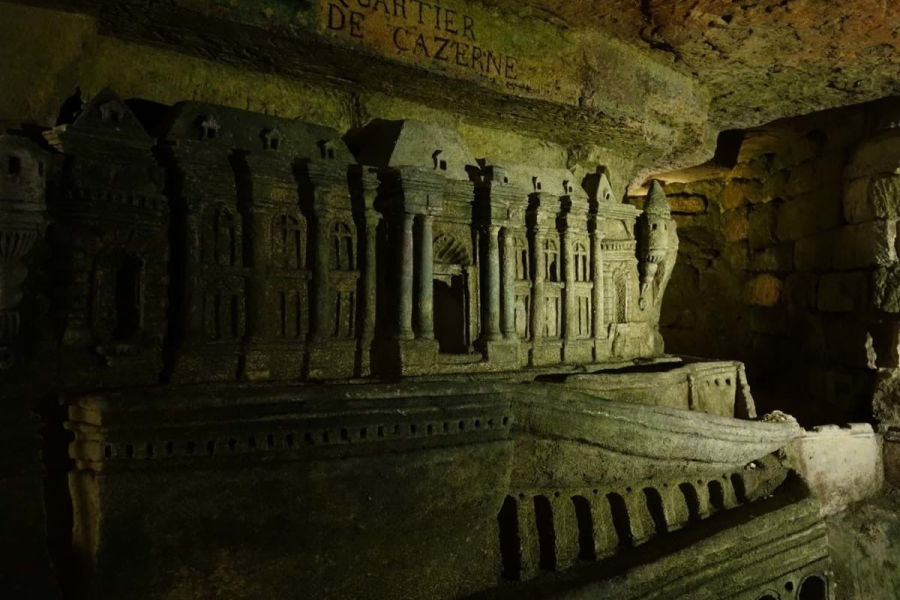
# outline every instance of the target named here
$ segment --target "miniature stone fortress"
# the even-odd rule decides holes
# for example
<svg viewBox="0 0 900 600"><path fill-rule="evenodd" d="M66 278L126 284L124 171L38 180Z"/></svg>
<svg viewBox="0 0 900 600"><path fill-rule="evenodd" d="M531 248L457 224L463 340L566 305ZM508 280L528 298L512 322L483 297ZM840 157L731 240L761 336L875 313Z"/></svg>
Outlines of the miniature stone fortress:
<svg viewBox="0 0 900 600"><path fill-rule="evenodd" d="M658 187L646 213L613 200L606 174L595 174L589 194L568 170L478 163L455 132L417 122L375 122L354 135L360 165L335 130L191 101L175 106L162 127L155 162L152 141L123 102L108 91L97 96L74 122L47 132L46 139L61 157L63 174L51 191L49 240L58 256L54 266L60 284L53 303L68 361L90 383L178 381L322 379L419 374L622 361L659 355L663 346L656 329L662 295L677 253L677 236L663 193ZM172 348L163 374L163 343L168 331Z"/></svg>
<svg viewBox="0 0 900 600"><path fill-rule="evenodd" d="M645 211L618 202L602 169L580 181L568 170L498 163L473 157L456 131L414 121L374 121L343 138L329 128L197 102L178 103L160 119L154 140L125 101L107 90L91 100L74 120L43 133L44 148L15 135L0 138L9 169L1 183L3 210L4 366L28 359L17 324L23 257L41 236L48 249L46 275L55 380L43 389L68 408L71 505L71 586L77 598L291 598L299 588L323 598L740 598L830 598L828 550L818 506L785 449L800 433L791 420L757 420L742 365L666 358L658 328L661 303L678 251L678 237L662 187L653 183Z"/></svg>

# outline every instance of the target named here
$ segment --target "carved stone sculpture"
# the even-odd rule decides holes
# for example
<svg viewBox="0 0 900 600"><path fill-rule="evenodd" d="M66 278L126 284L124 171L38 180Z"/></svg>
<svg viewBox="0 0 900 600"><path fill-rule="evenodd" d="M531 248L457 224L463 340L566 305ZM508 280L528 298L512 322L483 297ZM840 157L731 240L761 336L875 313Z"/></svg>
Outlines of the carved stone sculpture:
<svg viewBox="0 0 900 600"><path fill-rule="evenodd" d="M678 237L662 188L654 182L645 212L616 200L604 170L581 182L567 169L476 159L454 130L415 121L375 121L343 140L334 129L200 102L177 103L161 120L155 147L127 103L105 90L73 121L45 133L64 163L51 193L54 312L60 331L61 377L49 389L67 406L73 469L67 474L72 508L70 587L91 600L295 596L299 588L321 598L497 599L501 598L756 599L774 588L830 585L828 549L816 500L798 473L791 445L801 432L790 418L757 418L742 364L665 357L657 326L662 298L677 255ZM37 235L43 190L40 152L22 140L0 136L0 211L0 292L4 317L17 306L23 271L20 259ZM32 469L28 497L36 497L41 474ZM32 429L16 425L18 435L34 438Z"/></svg>
<svg viewBox="0 0 900 600"><path fill-rule="evenodd" d="M0 129L0 487L0 526L3 542L0 546L0 589L9 597L59 599L47 546L47 521L44 504L47 470L42 460L40 428L35 410L36 396L53 378L53 365L47 360L48 350L39 346L46 316L35 292L41 288L33 275L29 278L29 266L41 273L40 252L34 251L44 234L46 217L45 186L51 159L49 154L18 129Z"/></svg>
<svg viewBox="0 0 900 600"><path fill-rule="evenodd" d="M163 170L157 166L152 153L153 142L125 102L110 90L104 90L91 100L73 123L61 125L45 133L46 140L63 156L62 178L54 183L49 204L54 223L50 231L56 277L54 311L59 329L62 374L75 384L97 386L157 383L162 371L164 342L168 325L168 288L169 274L168 203L162 193L164 184Z"/></svg>
<svg viewBox="0 0 900 600"><path fill-rule="evenodd" d="M0 370L8 370L15 366L19 352L19 339L22 323L18 308L23 298L23 285L28 273L24 259L43 232L44 225L46 173L48 156L36 145L23 137L8 134L0 135Z"/></svg>

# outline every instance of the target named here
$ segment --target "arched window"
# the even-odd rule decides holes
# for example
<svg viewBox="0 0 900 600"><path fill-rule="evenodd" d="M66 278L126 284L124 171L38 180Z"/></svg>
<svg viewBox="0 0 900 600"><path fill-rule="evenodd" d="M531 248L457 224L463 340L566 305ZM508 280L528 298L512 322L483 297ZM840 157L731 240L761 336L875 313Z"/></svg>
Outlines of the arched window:
<svg viewBox="0 0 900 600"><path fill-rule="evenodd" d="M606 495L618 541L619 548L630 547L634 544L630 518L627 508L627 505L623 497L617 493L611 492Z"/></svg>
<svg viewBox="0 0 900 600"><path fill-rule="evenodd" d="M591 506L588 500L582 496L576 495L571 498L576 517L576 521L578 529L579 558L583 560L596 560L596 550L594 534L594 524Z"/></svg>
<svg viewBox="0 0 900 600"><path fill-rule="evenodd" d="M556 544L556 534L553 519L553 511L551 503L547 497L542 495L534 496L534 510L540 555L539 562L539 567L541 570L556 571L557 567Z"/></svg>
<svg viewBox="0 0 900 600"><path fill-rule="evenodd" d="M691 523L701 520L699 498L695 487L690 483L681 483L679 486L687 511L688 522Z"/></svg>
<svg viewBox="0 0 900 600"><path fill-rule="evenodd" d="M272 248L272 256L273 264L279 268L297 270L305 267L305 224L301 217L285 214L275 216L273 223Z"/></svg>
<svg viewBox="0 0 900 600"><path fill-rule="evenodd" d="M205 214L203 232L203 262L206 264L222 266L242 266L241 223L240 216L224 205L215 205L208 208Z"/></svg>
<svg viewBox="0 0 900 600"><path fill-rule="evenodd" d="M512 496L507 496L498 515L498 520L500 539L500 547L502 563L502 578L510 580L520 580L522 567L521 548L521 540L519 531L518 512L518 503Z"/></svg>
<svg viewBox="0 0 900 600"><path fill-rule="evenodd" d="M647 508L654 524L655 533L660 534L668 531L668 526L663 501L661 495L657 489L651 487L643 488Z"/></svg>
<svg viewBox="0 0 900 600"><path fill-rule="evenodd" d="M522 236L515 236L515 256L516 280L526 280L530 279L530 260L527 240Z"/></svg>
<svg viewBox="0 0 900 600"><path fill-rule="evenodd" d="M548 239L544 241L545 277L546 281L556 282L560 280L559 273L559 251L556 241Z"/></svg>
<svg viewBox="0 0 900 600"><path fill-rule="evenodd" d="M143 263L138 260L130 260L118 268L115 278L115 327L113 331L113 340L127 340L131 338L137 333L141 326L142 292L142 281Z"/></svg>
<svg viewBox="0 0 900 600"><path fill-rule="evenodd" d="M812 575L802 582L798 596L798 600L828 600L827 584L825 579L816 575Z"/></svg>
<svg viewBox="0 0 900 600"><path fill-rule="evenodd" d="M725 510L725 501L724 492L721 482L714 480L709 482L707 486L709 495L709 502L711 510L716 511L720 511Z"/></svg>
<svg viewBox="0 0 900 600"><path fill-rule="evenodd" d="M574 246L575 278L577 282L586 282L589 278L589 256L587 247L584 242L578 241Z"/></svg>
<svg viewBox="0 0 900 600"><path fill-rule="evenodd" d="M333 248L331 265L334 270L348 271L353 270L355 265L354 242L351 226L343 222L336 222L332 228L332 244Z"/></svg>

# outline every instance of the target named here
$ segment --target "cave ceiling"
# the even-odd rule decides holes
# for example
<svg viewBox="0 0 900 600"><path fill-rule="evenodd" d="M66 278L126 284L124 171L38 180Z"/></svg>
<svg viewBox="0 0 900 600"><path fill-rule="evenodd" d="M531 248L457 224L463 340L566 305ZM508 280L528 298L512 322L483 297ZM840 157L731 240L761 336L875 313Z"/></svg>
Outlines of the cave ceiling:
<svg viewBox="0 0 900 600"><path fill-rule="evenodd" d="M417 26L397 37L397 21L382 17L382 30L374 30L378 7L397 4L433 6L421 0L12 0L21 3L90 14L97 19L97 32L264 72L304 79L319 78L349 91L365 89L449 110L474 122L511 129L565 145L613 148L648 168L663 169L701 163L713 156L717 131L755 127L776 119L900 94L900 4L891 0L830 1L826 0L527 0L444 0L433 5L459 11L457 40L492 47L499 53L518 55L512 71L506 62L493 78L475 77L472 53L461 59L472 68L447 67L435 60L437 37L429 32L430 60L411 61L412 48ZM366 28L353 32L352 19L341 17L342 31L329 31L330 8L366 11Z"/></svg>
<svg viewBox="0 0 900 600"><path fill-rule="evenodd" d="M710 92L710 123L716 130L750 127L787 116L863 102L900 93L900 3L892 0L635 0L528 0L529 10L568 27L599 30L639 48L696 80ZM512 0L485 0L489 3L511 7L523 4Z"/></svg>

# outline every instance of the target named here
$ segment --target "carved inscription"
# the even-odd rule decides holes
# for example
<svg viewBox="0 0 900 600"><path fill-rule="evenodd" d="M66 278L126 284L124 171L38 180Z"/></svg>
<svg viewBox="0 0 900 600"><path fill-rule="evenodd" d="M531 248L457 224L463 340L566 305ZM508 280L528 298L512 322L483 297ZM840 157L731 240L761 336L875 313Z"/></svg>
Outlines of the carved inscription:
<svg viewBox="0 0 900 600"><path fill-rule="evenodd" d="M522 87L520 80L519 59L492 46L490 42L482 37L475 17L462 10L454 10L445 3L441 5L420 0L332 0L321 4L320 25L330 33L362 43L390 56L443 68L460 69L510 87Z"/></svg>

